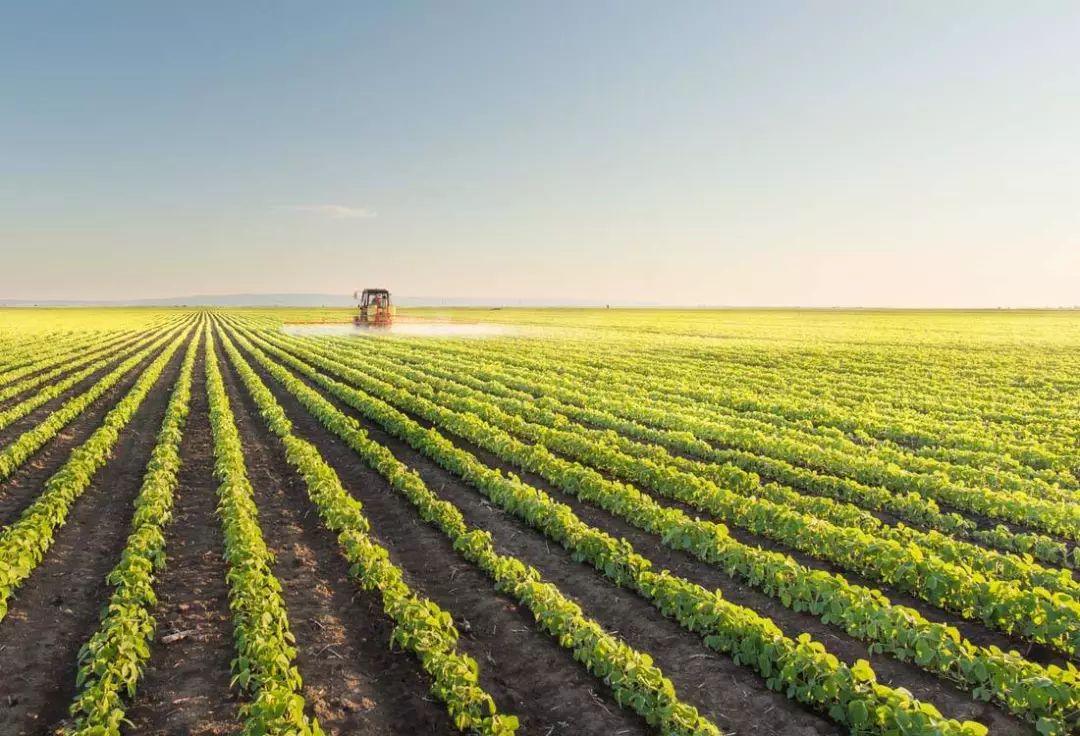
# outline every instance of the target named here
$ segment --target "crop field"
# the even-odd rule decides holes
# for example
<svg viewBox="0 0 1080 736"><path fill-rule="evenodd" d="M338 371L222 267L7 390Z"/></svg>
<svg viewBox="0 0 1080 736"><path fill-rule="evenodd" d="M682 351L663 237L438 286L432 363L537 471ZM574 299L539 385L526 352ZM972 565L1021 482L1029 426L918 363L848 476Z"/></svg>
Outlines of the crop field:
<svg viewBox="0 0 1080 736"><path fill-rule="evenodd" d="M1080 312L915 312L807 310L410 309L389 331L353 328L348 311L327 309L0 309L0 734L506 734L565 735L712 734L1069 734L1080 727Z"/></svg>

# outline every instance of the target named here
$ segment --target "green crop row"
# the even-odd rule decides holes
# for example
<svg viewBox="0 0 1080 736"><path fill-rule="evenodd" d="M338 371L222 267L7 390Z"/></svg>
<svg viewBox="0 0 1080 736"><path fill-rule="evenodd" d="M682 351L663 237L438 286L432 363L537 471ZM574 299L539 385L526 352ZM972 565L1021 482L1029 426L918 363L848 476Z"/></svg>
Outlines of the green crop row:
<svg viewBox="0 0 1080 736"><path fill-rule="evenodd" d="M27 339L17 347L8 345L0 346L4 362L0 370L0 385L5 387L0 394L0 401L17 393L10 384L26 376L53 368L60 372L71 370L76 355L79 359L106 348L115 350L117 346L155 331L169 331L191 320L191 314L173 316L150 328L64 332L57 335L34 336Z"/></svg>
<svg viewBox="0 0 1080 736"><path fill-rule="evenodd" d="M666 407L650 408L650 423L661 418L662 426L682 428L700 438L727 448L743 449L755 454L773 457L827 474L851 478L867 485L882 486L896 494L914 493L961 510L1016 523L1073 540L1080 540L1080 507L1073 503L1063 504L1058 500L1044 500L1028 492L963 486L937 474L922 474L907 470L868 454L860 456L818 446L807 440L798 440L757 429L741 427L733 422L721 422L707 416L702 408L689 402L676 404L671 411Z"/></svg>
<svg viewBox="0 0 1080 736"><path fill-rule="evenodd" d="M840 404L833 404L846 387L852 388L860 383L850 366L841 367L844 381L825 397L820 396L820 375L815 375L814 388L802 386L788 375L784 384L784 398L777 397L776 381L752 380L744 366L724 371L725 366L714 366L708 388L693 383L695 360L662 366L663 377L671 383L640 385L675 397L688 396L697 404L708 407L712 415L737 416L758 421L774 428L758 425L769 433L782 429L813 436L815 443L830 444L837 449L859 451L852 444L856 438L880 457L914 472L935 474L941 471L961 482L1007 487L1015 483L1015 489L1048 487L1045 478L1061 478L1060 474L1045 472L1055 465L1060 468L1060 458L1029 446L1013 450L1032 466L1007 454L1012 449L999 446L991 453L984 432L971 433L964 439L963 429L955 439L951 433L935 436L917 428L929 420L928 413L933 413L932 427L941 428L940 420L944 419L950 428L973 427L968 421L973 413L986 416L982 405L961 404L944 395L935 396L933 400L918 402L924 410L923 415L904 413L905 428L899 432L868 433L864 427L872 415L865 412L867 399L877 395L895 400L898 386L893 382L885 392L873 391L864 386ZM967 468L936 460L931 456L906 449L905 444L934 448L943 441L953 444L959 445L941 449L983 453L983 457L1008 458L1005 468ZM1028 423L1033 415L1010 416L1004 425L1020 429L1031 438ZM619 366L620 370L634 371L635 362L631 358ZM804 403L797 407L790 402L792 398L813 404L809 411ZM1016 474L1031 471L1024 477ZM669 398L658 393L657 398Z"/></svg>
<svg viewBox="0 0 1080 736"><path fill-rule="evenodd" d="M181 464L179 449L189 411L194 364L202 326L190 341L137 497L129 536L120 560L106 578L113 589L98 628L80 650L78 657L77 694L69 709L75 721L63 731L70 736L120 736L125 714L125 698L133 698L156 630L153 609L157 602L154 587L156 573L165 565L166 556L164 531L171 519L178 472Z"/></svg>
<svg viewBox="0 0 1080 736"><path fill-rule="evenodd" d="M550 366L533 365L534 375L557 376L564 373L565 380L592 393L617 384L622 398L640 410L649 410L665 417L663 426L690 427L696 436L733 448L778 458L830 474L854 478L870 485L882 485L896 493L912 492L948 503L960 509L1028 525L1041 530L1077 539L1080 534L1080 508L1070 503L1066 509L1026 492L991 489L983 486L970 488L950 482L939 473L925 474L904 469L875 457L868 450L845 452L820 446L796 432L779 433L775 426L768 429L757 427L745 419L746 412L765 409L769 404L752 395L733 398L729 392L705 388L688 373L684 379L662 380L659 375L671 367L649 364L645 370L608 370L606 378L600 380L591 376L586 380L576 365L566 365L547 371ZM718 421L714 415L717 404L735 410Z"/></svg>
<svg viewBox="0 0 1080 736"><path fill-rule="evenodd" d="M229 603L233 618L236 655L232 662L233 680L249 698L240 711L245 719L244 733L250 736L320 736L324 733L316 721L306 715L300 674L294 664L295 648L280 584L272 572L273 555L266 546L259 524L253 489L247 476L241 442L226 393L213 343L211 331L207 329L205 343L205 370L214 453L214 475L219 481L217 510L222 523L225 543L224 556L228 566Z"/></svg>
<svg viewBox="0 0 1080 736"><path fill-rule="evenodd" d="M933 367L945 369L934 382L919 381L907 397L896 389L906 386L896 372L895 354L886 350L878 368L866 367L877 377L883 374L892 378L881 402L872 405L866 400L867 388L858 378L859 362L825 365L821 355L802 356L789 350L770 352L755 346L747 350L737 346L710 352L724 359L711 361L696 345L672 361L672 350L661 351L665 359L651 362L644 371L639 358L641 351L652 348L649 340L618 356L606 350L600 359L586 350L577 354L564 343L547 352L540 346L534 350L550 363L543 368L586 379L616 382L632 392L637 385L659 398L679 397L715 412L722 409L768 417L778 426L808 426L821 430L834 429L861 439L888 440L904 447L944 447L992 453L1036 469L1068 470L1068 456L1059 455L1057 445L1047 445L1046 433L1028 428L1032 419L1041 416L1040 411L1024 413L1024 425L999 425L1000 429L1016 430L1015 436L1001 431L988 435L980 411L985 402L956 401L972 387L969 375L949 393L945 380L954 366L932 361ZM991 397L1011 387L991 376L995 389ZM957 407L947 418L936 416L943 404ZM792 370L789 366L800 357L808 358L802 369ZM753 381L750 362L766 370ZM838 394L855 389L847 401L837 401ZM873 354L864 350L859 353L860 361L868 360ZM1061 408L1060 402L1044 406L1047 412ZM918 398L915 408L899 398ZM928 365L926 360L914 361L915 369ZM1062 437L1060 447L1068 447L1068 438ZM922 398L931 391L935 392L929 401ZM498 354L501 362L508 358L505 352ZM783 372L775 370L779 362L785 366Z"/></svg>
<svg viewBox="0 0 1080 736"><path fill-rule="evenodd" d="M813 494L852 503L862 508L886 512L919 526L955 535L968 536L984 544L1008 551L1033 554L1040 560L1056 565L1073 565L1073 560L1065 544L1044 535L1013 533L1003 527L993 534L975 531L974 523L954 513L942 514L935 501L913 492L900 493L847 478L822 473L779 459L740 449L718 448L694 435L679 418L666 411L651 409L638 402L606 394L598 389L585 394L578 386L569 386L555 380L526 379L507 374L501 367L471 365L468 372L432 366L431 350L419 355L414 349L391 343L390 347L380 343L378 353L387 352L399 361L406 360L429 373L461 382L487 394L515 399L537 411L549 410L586 424L612 430L642 441L654 443L678 453L719 464L720 468L710 467L709 473L724 473L723 483L734 490L775 493L775 486L737 477L739 469ZM849 514L848 524L868 529L878 527L873 516ZM818 503L817 510L835 512L834 507ZM613 438L625 450L629 443L623 438ZM689 459L676 457L675 463L691 463ZM327 345L338 345L330 341L321 341Z"/></svg>
<svg viewBox="0 0 1080 736"><path fill-rule="evenodd" d="M146 333L137 332L133 333L123 333L111 339L78 346L73 350L65 351L50 362L62 364L42 372L32 371L37 374L12 383L0 391L0 401L16 396L73 370L81 368L101 358L103 353L114 355L128 349L131 344L139 341ZM47 367L40 363L38 367Z"/></svg>
<svg viewBox="0 0 1080 736"><path fill-rule="evenodd" d="M63 361L66 356L87 346L109 341L117 333L101 332L65 334L54 339L31 338L18 345L0 345L0 353L3 357L0 367L0 386L5 386L28 375Z"/></svg>
<svg viewBox="0 0 1080 736"><path fill-rule="evenodd" d="M1053 592L1065 593L1076 599L1080 586L1068 571L1047 569L1027 559L990 550L932 531L926 533L904 526L890 526L852 505L803 495L775 484L761 484L756 476L734 467L697 462L669 452L663 447L635 442L612 432L597 430L568 422L566 417L534 403L494 397L445 380L430 378L411 388L437 389L459 400L456 409L482 414L488 403L522 418L496 413L510 431L529 440L555 447L548 435L556 434L577 460L588 461L599 445L624 456L602 467L631 482L642 482L642 474L623 472L629 468L640 470L655 464L660 471L666 468L704 478L741 495L757 497L841 526L855 527L874 536L904 544L915 543L949 563L960 565L988 576L1017 581L1028 587L1043 587ZM408 373L399 369L372 373L386 380L403 378ZM688 440L677 447L689 453ZM537 428L537 424L547 427L547 431ZM378 364L366 358L367 365ZM608 430L615 428L599 424ZM925 499L915 498L925 505Z"/></svg>
<svg viewBox="0 0 1080 736"><path fill-rule="evenodd" d="M119 355L107 355L94 361L89 365L62 380L52 384L24 400L0 413L0 430L27 415L34 410L55 398L61 396L73 386L116 361L118 357L122 357L136 353L141 356L145 356L148 350L144 347L137 350L122 350ZM0 463L0 478L5 466ZM144 346L149 340L141 340ZM155 344L160 344L160 337ZM96 385L89 390L95 390ZM100 394L94 393L95 398Z"/></svg>

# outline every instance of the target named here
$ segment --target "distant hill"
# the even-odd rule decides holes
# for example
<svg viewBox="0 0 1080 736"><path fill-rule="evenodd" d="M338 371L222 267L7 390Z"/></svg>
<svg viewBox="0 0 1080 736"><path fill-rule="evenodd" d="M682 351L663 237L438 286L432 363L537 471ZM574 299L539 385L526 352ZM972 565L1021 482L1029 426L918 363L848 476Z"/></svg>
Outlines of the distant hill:
<svg viewBox="0 0 1080 736"><path fill-rule="evenodd" d="M349 306L354 303L349 296L325 294L224 294L222 295L194 295L146 299L112 300L51 299L45 300L13 299L0 299L0 305L9 306L291 306Z"/></svg>
<svg viewBox="0 0 1080 736"><path fill-rule="evenodd" d="M187 296L129 300L88 300L68 299L60 300L0 299L0 306L16 307L87 306L209 306L232 307L246 306L259 307L350 307L356 304L351 295L331 294L253 294L191 295ZM521 299L482 299L470 298L396 296L392 297L396 305L404 306L604 306L596 302L565 300Z"/></svg>

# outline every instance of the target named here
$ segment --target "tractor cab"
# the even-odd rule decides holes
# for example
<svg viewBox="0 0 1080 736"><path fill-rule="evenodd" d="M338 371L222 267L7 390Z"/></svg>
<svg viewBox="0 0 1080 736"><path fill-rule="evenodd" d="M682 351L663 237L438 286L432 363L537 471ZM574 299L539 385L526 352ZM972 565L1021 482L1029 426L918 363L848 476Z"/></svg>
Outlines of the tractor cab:
<svg viewBox="0 0 1080 736"><path fill-rule="evenodd" d="M359 310L354 319L354 324L365 327L378 326L391 326L394 316L394 308L391 302L390 292L385 289L368 288L360 292L354 292L354 299L359 299Z"/></svg>

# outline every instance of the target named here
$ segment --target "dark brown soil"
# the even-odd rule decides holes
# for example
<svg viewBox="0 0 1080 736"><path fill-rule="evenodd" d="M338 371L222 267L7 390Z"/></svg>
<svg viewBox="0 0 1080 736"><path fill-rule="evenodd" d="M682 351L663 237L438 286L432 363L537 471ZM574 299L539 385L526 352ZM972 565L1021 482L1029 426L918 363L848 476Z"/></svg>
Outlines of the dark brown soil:
<svg viewBox="0 0 1080 736"><path fill-rule="evenodd" d="M217 484L213 477L213 446L208 414L202 351L194 367L190 412L180 448L181 463L172 521L166 529L166 566L154 583L159 602L156 610L157 636L137 694L126 715L133 725L125 732L151 736L178 734L217 736L238 733L241 728L236 711L238 706L230 685L230 663L234 654L221 529L215 513ZM185 637L169 644L161 643L161 636L183 633Z"/></svg>
<svg viewBox="0 0 1080 736"><path fill-rule="evenodd" d="M255 490L263 534L278 560L273 571L281 583L293 633L297 636L297 664L304 681L303 696L324 729L335 734L359 733L384 734L400 733L445 734L456 732L444 706L430 694L430 680L414 657L390 648L392 621L383 613L377 592L365 592L348 576L348 563L340 552L334 535L323 526L314 506L307 496L304 481L286 460L279 439L269 432L243 386L223 359L223 376L244 447L248 473Z"/></svg>
<svg viewBox="0 0 1080 736"><path fill-rule="evenodd" d="M617 706L605 685L593 677L548 635L538 629L530 613L512 599L495 592L491 581L479 570L461 560L443 534L420 520L414 508L346 447L322 429L299 405L263 374L263 378L294 421L297 435L315 442L326 459L339 474L345 487L363 502L375 534L391 553L391 558L405 570L409 584L453 614L462 634L461 647L480 663L481 685L491 693L502 710L519 716L524 734L647 734L650 728L636 715Z"/></svg>
<svg viewBox="0 0 1080 736"><path fill-rule="evenodd" d="M133 501L136 496L159 429L181 358L178 352L129 424L123 430L109 460L72 508L66 523L57 533L52 549L12 600L10 610L0 629L0 709L0 734L45 734L63 719L74 694L78 650L98 626L100 610L109 593L104 577L117 561L128 537Z"/></svg>
<svg viewBox="0 0 1080 736"><path fill-rule="evenodd" d="M947 716L984 721L996 733L1031 733L1031 728L992 706L974 701L969 694L913 666L879 655L870 656L863 643L853 639L839 628L825 625L816 617L791 611L772 598L728 577L714 567L662 546L656 537L640 530L598 508L562 493L535 475L523 472L451 434L440 430L449 439L487 464L518 475L526 482L549 493L555 499L571 506L584 521L630 541L638 551L659 566L710 588L722 590L726 599L749 607L770 618L791 636L807 631L843 660L851 662L859 658L870 659L881 681L906 687L918 698L936 704ZM360 421L376 440L392 449L398 457L419 471L429 485L458 505L471 521L480 522L485 514L504 515L478 499L477 494L466 487L463 493L461 481L447 474L404 443L387 435L342 402L324 393L336 406ZM962 627L999 643L1008 643L1005 637L963 621ZM629 618L629 623L616 627L622 634L644 624L648 614L637 613ZM740 687L751 683L765 686L744 668L736 668ZM551 579L566 593L578 595L572 577ZM534 564L547 574L545 567L526 553L510 548L510 552ZM747 535L743 541L761 546L774 546L764 540ZM941 613L931 606L920 604L925 614ZM674 680L669 668L657 656L657 661ZM470 497L476 516L469 518ZM821 565L797 555L801 562ZM646 645L641 646L656 656L656 650ZM484 527L496 532L489 523L482 523ZM653 618L661 615L650 607ZM426 427L431 424L413 416ZM906 605L918 601L898 600ZM721 728L728 725L718 719Z"/></svg>
<svg viewBox="0 0 1080 736"><path fill-rule="evenodd" d="M43 446L34 453L11 475L0 483L0 526L12 523L22 511L41 491L45 481L67 461L71 450L84 442L100 425L104 417L137 380L140 373L161 351L156 351L142 361L111 388L91 404L79 415ZM89 388L107 369L75 387L57 399L57 406ZM16 439L22 432L15 432L8 440ZM49 415L49 411L38 418L38 422ZM45 406L51 406L55 402L50 402Z"/></svg>

